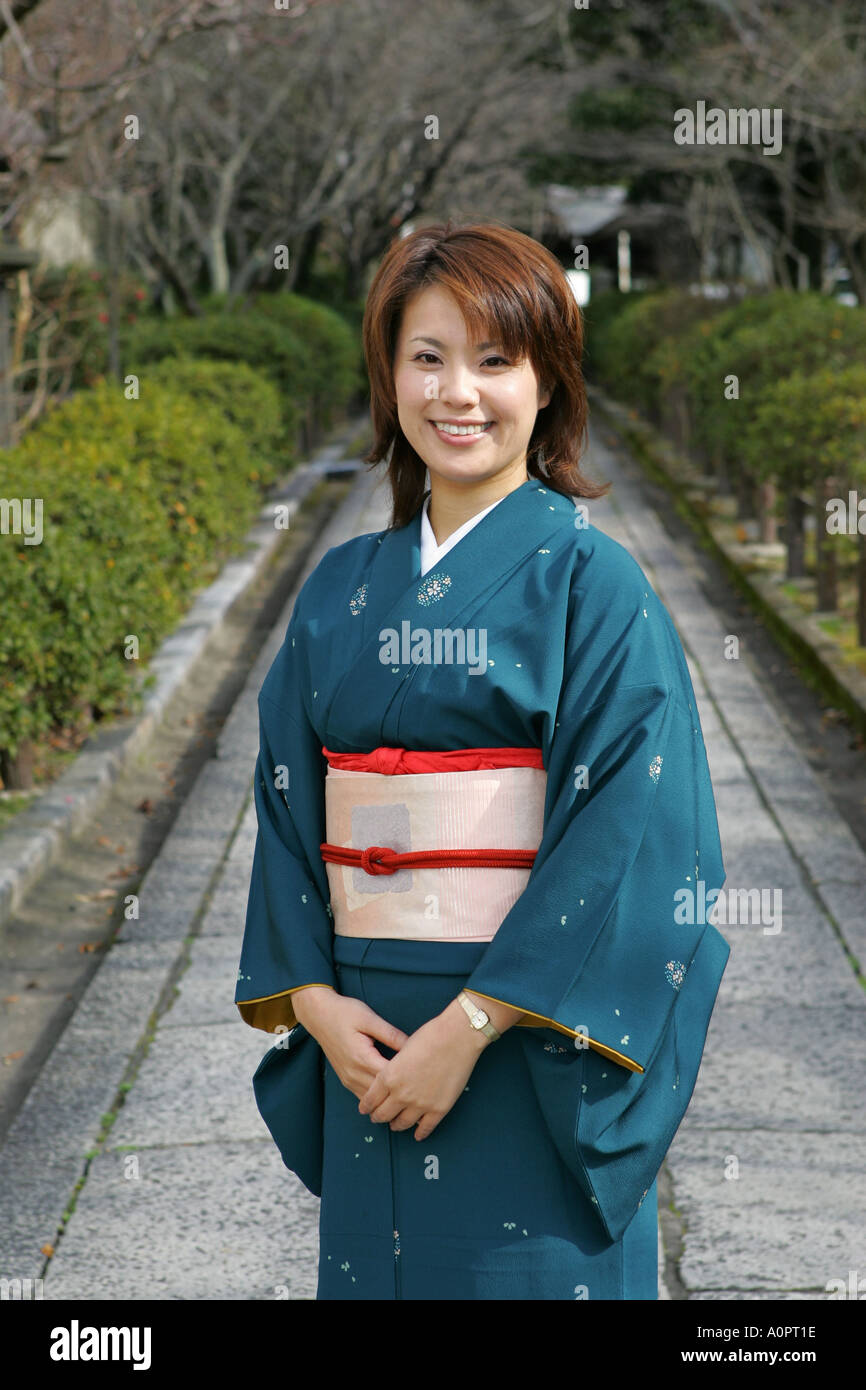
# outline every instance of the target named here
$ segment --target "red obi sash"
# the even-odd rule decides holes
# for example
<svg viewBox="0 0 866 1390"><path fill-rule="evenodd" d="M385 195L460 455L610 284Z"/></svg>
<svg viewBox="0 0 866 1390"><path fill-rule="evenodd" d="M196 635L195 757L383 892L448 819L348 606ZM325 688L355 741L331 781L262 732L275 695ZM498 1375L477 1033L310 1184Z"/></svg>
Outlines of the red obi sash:
<svg viewBox="0 0 866 1390"><path fill-rule="evenodd" d="M540 748L481 748L440 751L416 750L384 746L367 753L340 754L323 747L322 752L331 767L339 770L391 775L482 770L520 767L545 768ZM391 875L402 867L452 867L531 868L537 854L537 850L473 849L428 850L399 853L384 846L371 846L363 850L323 842L319 847L324 861L363 869L368 875Z"/></svg>
<svg viewBox="0 0 866 1390"><path fill-rule="evenodd" d="M540 748L479 748L442 751L414 750L384 746L367 753L340 754L321 748L330 766L338 769L386 774L411 774L444 771L483 770L507 767L527 766L543 769L542 753Z"/></svg>

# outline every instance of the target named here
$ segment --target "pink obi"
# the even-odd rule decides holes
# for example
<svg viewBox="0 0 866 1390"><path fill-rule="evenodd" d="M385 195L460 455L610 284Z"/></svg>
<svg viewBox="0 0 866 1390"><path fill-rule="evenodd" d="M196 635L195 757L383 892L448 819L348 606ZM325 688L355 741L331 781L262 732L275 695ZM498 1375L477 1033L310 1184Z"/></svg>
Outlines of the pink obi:
<svg viewBox="0 0 866 1390"><path fill-rule="evenodd" d="M322 847L329 884L335 935L445 941L489 941L525 888L542 834L546 781L540 749L472 749L444 753L381 748L369 754L338 755L322 749L330 762L325 783L326 841ZM427 863L440 857L454 861L449 864Z"/></svg>

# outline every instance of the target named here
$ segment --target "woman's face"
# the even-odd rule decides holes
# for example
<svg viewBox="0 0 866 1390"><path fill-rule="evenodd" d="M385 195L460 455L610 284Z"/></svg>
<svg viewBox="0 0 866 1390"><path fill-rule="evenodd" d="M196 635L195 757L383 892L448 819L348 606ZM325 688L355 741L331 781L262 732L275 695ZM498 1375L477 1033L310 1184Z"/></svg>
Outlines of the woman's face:
<svg viewBox="0 0 866 1390"><path fill-rule="evenodd" d="M413 294L405 305L395 353L394 380L399 422L406 438L433 474L453 482L475 483L498 475L526 477L526 453L538 410L549 404L551 392L542 390L529 359L519 363L503 358L501 343L471 343L456 299L437 284ZM449 421L453 426L483 426L482 430L447 430Z"/></svg>

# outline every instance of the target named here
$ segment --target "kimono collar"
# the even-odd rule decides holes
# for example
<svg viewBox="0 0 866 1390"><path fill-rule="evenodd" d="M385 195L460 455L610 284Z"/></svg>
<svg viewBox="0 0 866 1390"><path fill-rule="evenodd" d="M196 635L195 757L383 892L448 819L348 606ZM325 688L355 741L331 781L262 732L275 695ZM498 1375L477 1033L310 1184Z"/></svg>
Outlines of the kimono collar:
<svg viewBox="0 0 866 1390"><path fill-rule="evenodd" d="M421 574L424 575L431 569L494 507L500 504L503 498L498 499L471 517L451 534L440 545L437 541L429 520L429 510L430 494L425 497L422 507L420 526Z"/></svg>
<svg viewBox="0 0 866 1390"><path fill-rule="evenodd" d="M382 629L400 630L403 623L451 629L467 626L506 577L536 552L547 554L546 541L565 526L574 527L577 513L572 500L531 477L493 506L426 576L421 575L421 506L407 526L383 532L372 547L374 553L363 574L355 574L364 581L354 594L345 594L346 611L353 613L341 654L342 675L330 701L326 722L330 748L343 741L341 729L357 728L357 705L360 697L370 709L388 710L401 686L398 703L403 700L418 671L416 664L404 669L384 665L380 659ZM391 742L385 721L379 723L370 746Z"/></svg>

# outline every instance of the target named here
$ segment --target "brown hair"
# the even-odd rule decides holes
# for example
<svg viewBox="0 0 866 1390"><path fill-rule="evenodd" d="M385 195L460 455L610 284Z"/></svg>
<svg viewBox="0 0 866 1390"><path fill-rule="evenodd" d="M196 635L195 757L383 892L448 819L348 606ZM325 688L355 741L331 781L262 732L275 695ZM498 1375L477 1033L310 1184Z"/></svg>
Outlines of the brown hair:
<svg viewBox="0 0 866 1390"><path fill-rule="evenodd" d="M362 333L371 393L371 414L376 440L363 462L374 465L391 453L387 472L392 496L392 529L407 525L424 500L426 465L405 437L399 423L393 379L394 356L404 307L411 294L437 283L455 296L470 334L495 338L511 358L519 361L528 357L541 383L553 389L550 403L538 412L527 450L527 472L565 495L597 498L607 491L611 483L595 484L584 477L577 466L586 442L587 404L582 371L583 333L581 312L562 268L552 253L533 239L508 226L494 222L453 226L449 223L428 225L390 243L367 294Z"/></svg>

